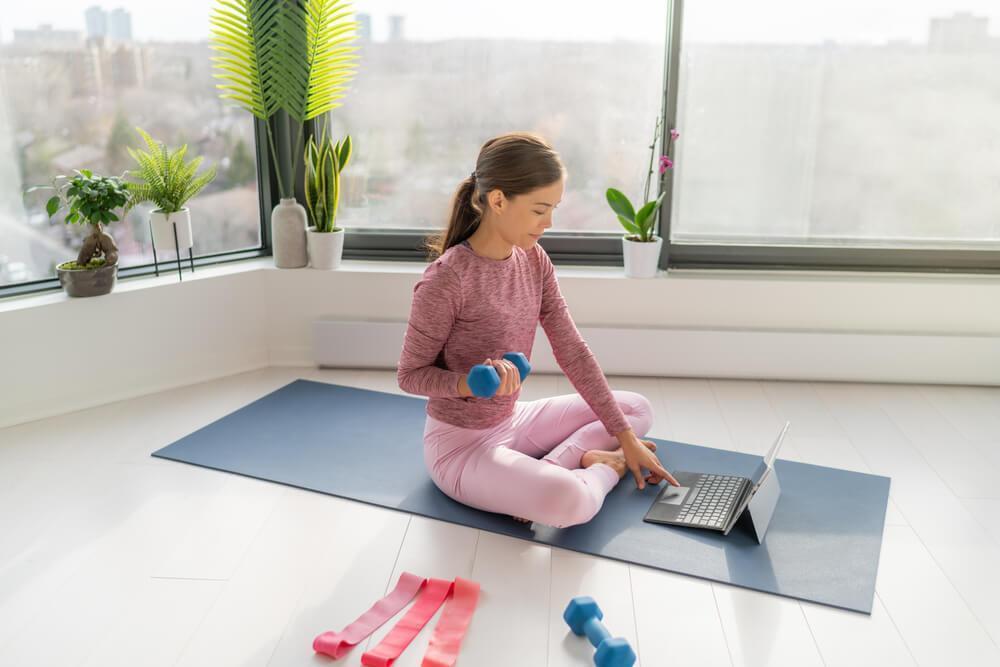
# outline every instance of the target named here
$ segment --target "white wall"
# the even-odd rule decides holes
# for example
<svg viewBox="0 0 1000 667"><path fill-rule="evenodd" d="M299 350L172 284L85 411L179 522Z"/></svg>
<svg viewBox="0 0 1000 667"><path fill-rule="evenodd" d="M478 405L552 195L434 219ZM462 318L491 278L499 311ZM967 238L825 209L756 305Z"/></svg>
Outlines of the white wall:
<svg viewBox="0 0 1000 667"><path fill-rule="evenodd" d="M607 374L642 374L705 377L765 377L791 379L839 379L1000 385L1000 276L896 273L671 271L653 279L626 279L620 267L558 267L557 274L571 313ZM318 319L394 322L401 332L409 310L413 285L426 265L420 262L345 261L340 270L276 269L269 258L196 269L179 282L176 272L121 281L110 295L76 300L59 293L0 300L1 427L269 365L314 365L314 324ZM538 372L556 369L540 329L533 361ZM365 340L337 340L347 361ZM378 350L385 360L374 367L392 367L400 349Z"/></svg>

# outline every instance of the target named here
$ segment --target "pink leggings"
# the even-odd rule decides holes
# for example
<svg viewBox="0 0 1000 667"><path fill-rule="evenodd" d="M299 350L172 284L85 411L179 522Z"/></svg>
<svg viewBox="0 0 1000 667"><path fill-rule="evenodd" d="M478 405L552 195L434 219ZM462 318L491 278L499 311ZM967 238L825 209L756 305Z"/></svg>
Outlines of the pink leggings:
<svg viewBox="0 0 1000 667"><path fill-rule="evenodd" d="M597 463L588 468L580 468L582 455L590 449L615 450L620 446L617 438L608 434L602 422L578 393L550 397L528 402L517 401L512 415L498 425L487 429L469 429L448 424L427 415L424 436L424 457L426 466L435 484L449 497L475 508L519 517L558 528L587 522L598 513L606 496L620 481L617 472L607 464ZM651 403L640 393L622 390L611 390L638 437L644 437L653 423Z"/></svg>

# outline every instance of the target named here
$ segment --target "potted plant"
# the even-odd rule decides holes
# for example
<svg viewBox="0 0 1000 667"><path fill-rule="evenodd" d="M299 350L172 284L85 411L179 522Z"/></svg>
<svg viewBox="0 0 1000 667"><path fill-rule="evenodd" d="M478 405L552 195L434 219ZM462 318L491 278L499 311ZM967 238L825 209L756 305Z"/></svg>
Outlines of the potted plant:
<svg viewBox="0 0 1000 667"><path fill-rule="evenodd" d="M345 230L335 226L341 190L341 174L349 162L352 150L351 136L347 135L344 140L331 145L325 123L318 144L312 136L307 144L304 157L305 169L305 180L304 187L307 211L313 224L307 229L308 241L308 251L311 267L318 269L336 269L341 263Z"/></svg>
<svg viewBox="0 0 1000 667"><path fill-rule="evenodd" d="M142 136L149 148L148 152L126 147L129 153L140 167L134 174L140 178L140 182L125 181L125 186L130 191L131 197L125 209L126 214L136 204L147 201L153 202L156 206L149 214L149 224L154 248L176 248L179 263L181 250L190 250L193 246L193 237L189 207L184 205L216 177L216 167L212 166L199 176L194 175L204 158L196 157L185 164L184 159L187 149L186 143L172 153L163 143L156 141L145 131L136 126L136 131Z"/></svg>
<svg viewBox="0 0 1000 667"><path fill-rule="evenodd" d="M299 155L304 123L339 106L345 84L352 77L357 48L345 45L357 36L350 33L361 24L350 19L349 5L339 0L305 0L288 3L233 3L226 0L219 0L210 20L212 26L210 46L222 55L213 58L218 77L225 82L216 86L226 92L220 97L231 99L265 123L281 199L271 212L271 238L275 265L280 268L303 268L308 262L306 237L307 211L295 200L293 186L296 180L291 157ZM299 128L293 149L288 146L289 129L285 116L278 114L277 132L279 140L276 148L270 118L281 109Z"/></svg>
<svg viewBox="0 0 1000 667"><path fill-rule="evenodd" d="M650 278L656 275L663 239L652 233L658 210L666 194L662 193L655 201L648 201L648 196L653 159L656 143L659 136L661 123L658 116L650 149L650 164L646 179L643 201L643 206L636 211L627 197L616 188L608 188L606 194L607 201L628 233L622 236L625 275L629 277ZM669 154L673 143L679 136L678 129L671 129L666 149L659 159L659 175L675 165Z"/></svg>
<svg viewBox="0 0 1000 667"><path fill-rule="evenodd" d="M127 205L130 195L123 181L117 177L102 177L87 169L74 170L77 175L69 179L63 175L56 176L51 186L40 185L29 188L25 194L40 189L53 189L56 193L46 202L46 210L50 219L66 205L70 209L64 219L65 224L88 224L92 226L91 233L85 238L75 261L64 262L56 267L60 283L70 297L85 297L103 295L111 292L116 283L118 263L118 248L112 237L105 231L103 226L119 219L113 210ZM59 184L59 178L67 180Z"/></svg>

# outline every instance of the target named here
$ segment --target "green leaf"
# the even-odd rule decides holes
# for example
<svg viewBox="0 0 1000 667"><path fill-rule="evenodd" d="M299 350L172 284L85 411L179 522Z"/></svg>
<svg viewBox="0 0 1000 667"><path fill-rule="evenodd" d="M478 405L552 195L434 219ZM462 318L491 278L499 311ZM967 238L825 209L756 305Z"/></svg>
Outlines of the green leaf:
<svg viewBox="0 0 1000 667"><path fill-rule="evenodd" d="M60 206L60 198L57 196L53 196L47 201L46 206L46 210L50 218L56 213Z"/></svg>
<svg viewBox="0 0 1000 667"><path fill-rule="evenodd" d="M358 49L344 45L356 37L353 33L359 24L353 20L350 8L340 0L309 0L304 3L287 3L279 21L273 44L274 51L273 72L280 83L281 106L299 123L317 117L338 106L347 88L343 85L355 75L354 66L357 57L350 54Z"/></svg>
<svg viewBox="0 0 1000 667"><path fill-rule="evenodd" d="M630 232L636 234L640 233L639 228L630 220L626 218L622 215L617 215L618 219L625 229Z"/></svg>
<svg viewBox="0 0 1000 667"><path fill-rule="evenodd" d="M625 195L615 188L608 188L606 192L606 198L613 211L619 216L623 216L630 221L635 221L635 212L631 203Z"/></svg>
<svg viewBox="0 0 1000 667"><path fill-rule="evenodd" d="M339 162L339 171L343 171L346 167L352 154L352 141L350 135L346 135L343 144L339 149L337 154Z"/></svg>

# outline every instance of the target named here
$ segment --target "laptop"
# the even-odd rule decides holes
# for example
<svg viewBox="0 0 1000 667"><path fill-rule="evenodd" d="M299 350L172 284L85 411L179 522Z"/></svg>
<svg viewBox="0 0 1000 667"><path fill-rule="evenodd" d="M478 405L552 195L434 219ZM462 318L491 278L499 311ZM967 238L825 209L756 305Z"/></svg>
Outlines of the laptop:
<svg viewBox="0 0 1000 667"><path fill-rule="evenodd" d="M751 519L758 543L762 541L780 492L776 474L772 472L774 460L790 424L787 420L770 449L750 478L740 476L682 471L671 471L679 486L665 484L660 490L644 518L646 522L703 528L728 534L747 506L754 515Z"/></svg>

